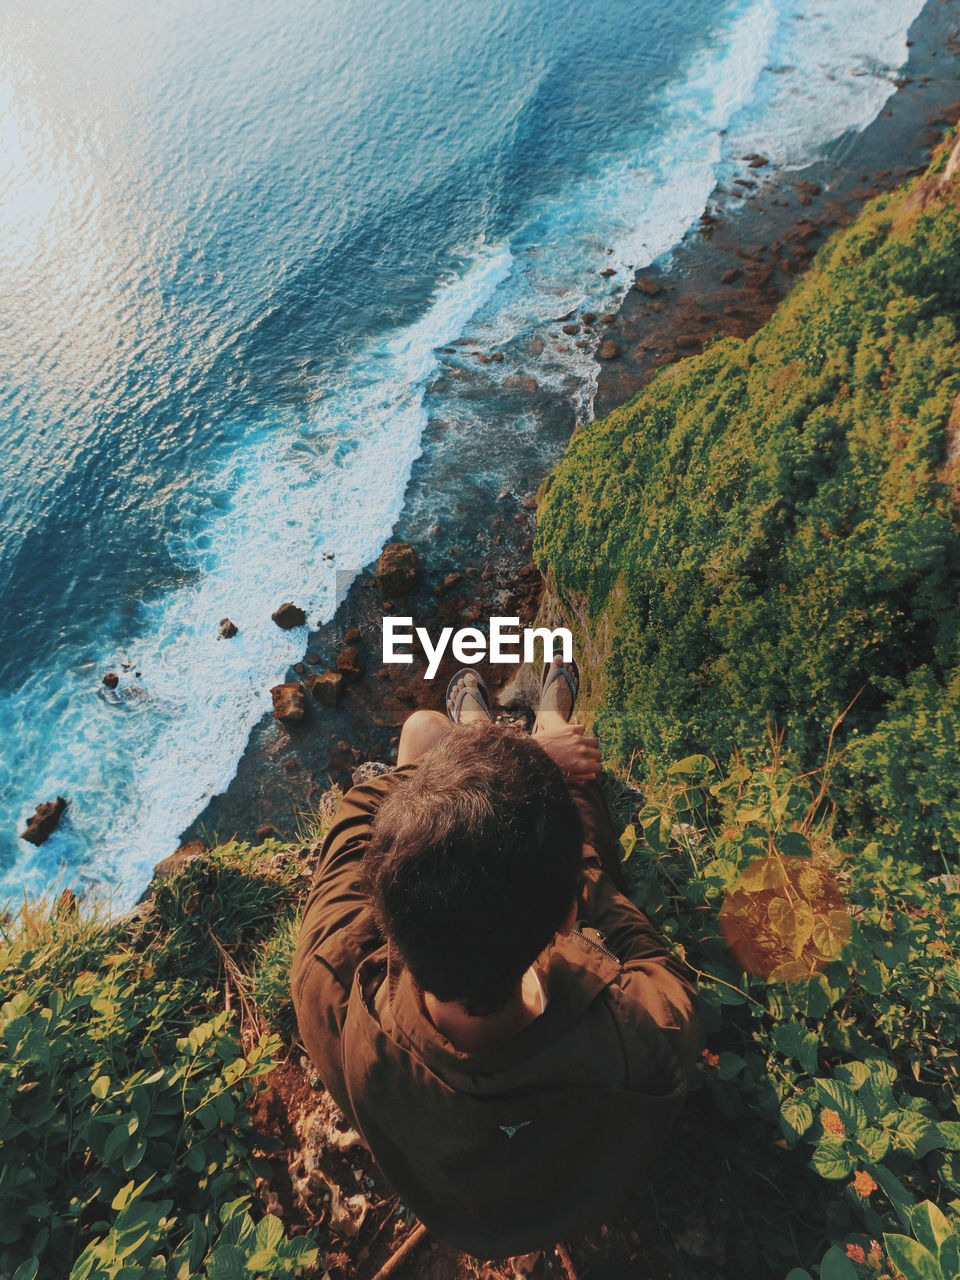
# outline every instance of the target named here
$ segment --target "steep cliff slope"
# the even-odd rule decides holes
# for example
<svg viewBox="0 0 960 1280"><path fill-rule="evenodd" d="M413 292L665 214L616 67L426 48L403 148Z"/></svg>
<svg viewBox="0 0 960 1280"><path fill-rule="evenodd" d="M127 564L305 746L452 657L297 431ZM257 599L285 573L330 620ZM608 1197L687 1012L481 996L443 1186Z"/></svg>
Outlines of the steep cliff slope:
<svg viewBox="0 0 960 1280"><path fill-rule="evenodd" d="M664 370L631 402L580 431L543 491L536 548L539 564L550 573L554 602L578 631L588 663L586 699L609 756L623 765L637 750L649 766L694 749L723 755L761 740L769 716L803 764L821 761L833 722L852 703L837 737L845 746L844 800L848 813L925 850L956 850L960 829L956 756L960 725L960 516L960 173L946 146L928 173L894 196L882 196L822 249L808 273L763 329L747 340L722 339L698 356Z"/></svg>

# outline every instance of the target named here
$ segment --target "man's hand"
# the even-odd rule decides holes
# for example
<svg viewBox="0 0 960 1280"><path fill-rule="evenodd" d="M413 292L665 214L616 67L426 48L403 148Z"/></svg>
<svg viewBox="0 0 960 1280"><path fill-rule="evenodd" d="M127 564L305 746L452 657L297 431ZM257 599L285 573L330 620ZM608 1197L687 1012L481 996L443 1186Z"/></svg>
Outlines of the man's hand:
<svg viewBox="0 0 960 1280"><path fill-rule="evenodd" d="M560 768L568 781L584 781L598 776L602 770L601 755L596 738L586 735L583 725L565 723L562 727L540 728L535 733L535 739Z"/></svg>

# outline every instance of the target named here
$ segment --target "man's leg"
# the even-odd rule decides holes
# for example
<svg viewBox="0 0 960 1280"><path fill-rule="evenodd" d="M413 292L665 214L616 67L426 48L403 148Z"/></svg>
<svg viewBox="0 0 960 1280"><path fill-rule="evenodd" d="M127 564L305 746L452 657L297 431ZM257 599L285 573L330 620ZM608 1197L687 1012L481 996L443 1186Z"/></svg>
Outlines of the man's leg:
<svg viewBox="0 0 960 1280"><path fill-rule="evenodd" d="M417 710L405 722L401 732L397 762L398 767L415 761L433 746L442 737L456 727L450 716L432 710ZM479 695L471 692L479 688L475 673L468 671L455 682L450 691L451 714L453 706L457 707L457 723L464 724L476 720L491 720L490 715Z"/></svg>
<svg viewBox="0 0 960 1280"><path fill-rule="evenodd" d="M568 787L580 813L583 829L586 863L594 859L611 878L616 888L623 893L627 889L621 863L619 846L606 799L597 778L568 779ZM536 737L564 727L569 721L574 707L574 696L570 683L562 677L551 680L544 691L539 709L534 733Z"/></svg>

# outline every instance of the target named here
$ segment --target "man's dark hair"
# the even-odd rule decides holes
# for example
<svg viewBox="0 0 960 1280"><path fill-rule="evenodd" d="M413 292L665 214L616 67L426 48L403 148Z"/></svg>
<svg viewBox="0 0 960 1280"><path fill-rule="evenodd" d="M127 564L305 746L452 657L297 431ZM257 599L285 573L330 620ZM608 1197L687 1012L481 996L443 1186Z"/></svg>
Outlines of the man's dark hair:
<svg viewBox="0 0 960 1280"><path fill-rule="evenodd" d="M555 935L575 899L581 863L581 826L578 812L559 768L529 736L483 723L462 726L446 735L421 758L415 771L380 804L363 862L362 878L379 926L421 989L444 1001L457 1000L473 1015L496 1012L508 1002L524 972Z"/></svg>

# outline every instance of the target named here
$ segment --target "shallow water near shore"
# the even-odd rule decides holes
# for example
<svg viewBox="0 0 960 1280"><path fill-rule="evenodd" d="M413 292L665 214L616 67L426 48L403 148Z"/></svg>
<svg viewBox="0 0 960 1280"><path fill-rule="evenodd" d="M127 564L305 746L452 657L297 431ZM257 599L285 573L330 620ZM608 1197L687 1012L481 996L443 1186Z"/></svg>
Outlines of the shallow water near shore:
<svg viewBox="0 0 960 1280"><path fill-rule="evenodd" d="M636 270L667 252L698 219L716 184L747 173L753 151L784 167L805 165L869 122L889 98L921 0L830 6L755 0L660 5L582 2L562 16L552 4L368 4L358 18L325 4L168 6L148 14L97 2L5 8L0 58L0 106L7 170L0 216L4 316L0 338L0 427L6 460L0 485L0 578L7 607L0 619L0 897L43 888L57 871L108 887L118 905L132 900L205 803L229 784L252 727L269 707L269 689L304 652L306 629L280 632L269 615L283 600L297 600L313 625L330 617L355 574L375 557L402 512L411 469L424 446L438 451L443 483L404 514L411 529L451 520L469 527L469 489L495 491L513 478L512 451L534 445L547 469L578 417L589 416L597 369L593 328L563 335L557 317L612 309ZM72 802L59 831L36 852L15 836L38 801L59 794ZM225 614L241 628L234 641L216 639ZM113 694L100 685L107 668L122 676ZM443 418L443 436L428 442L428 423Z"/></svg>

